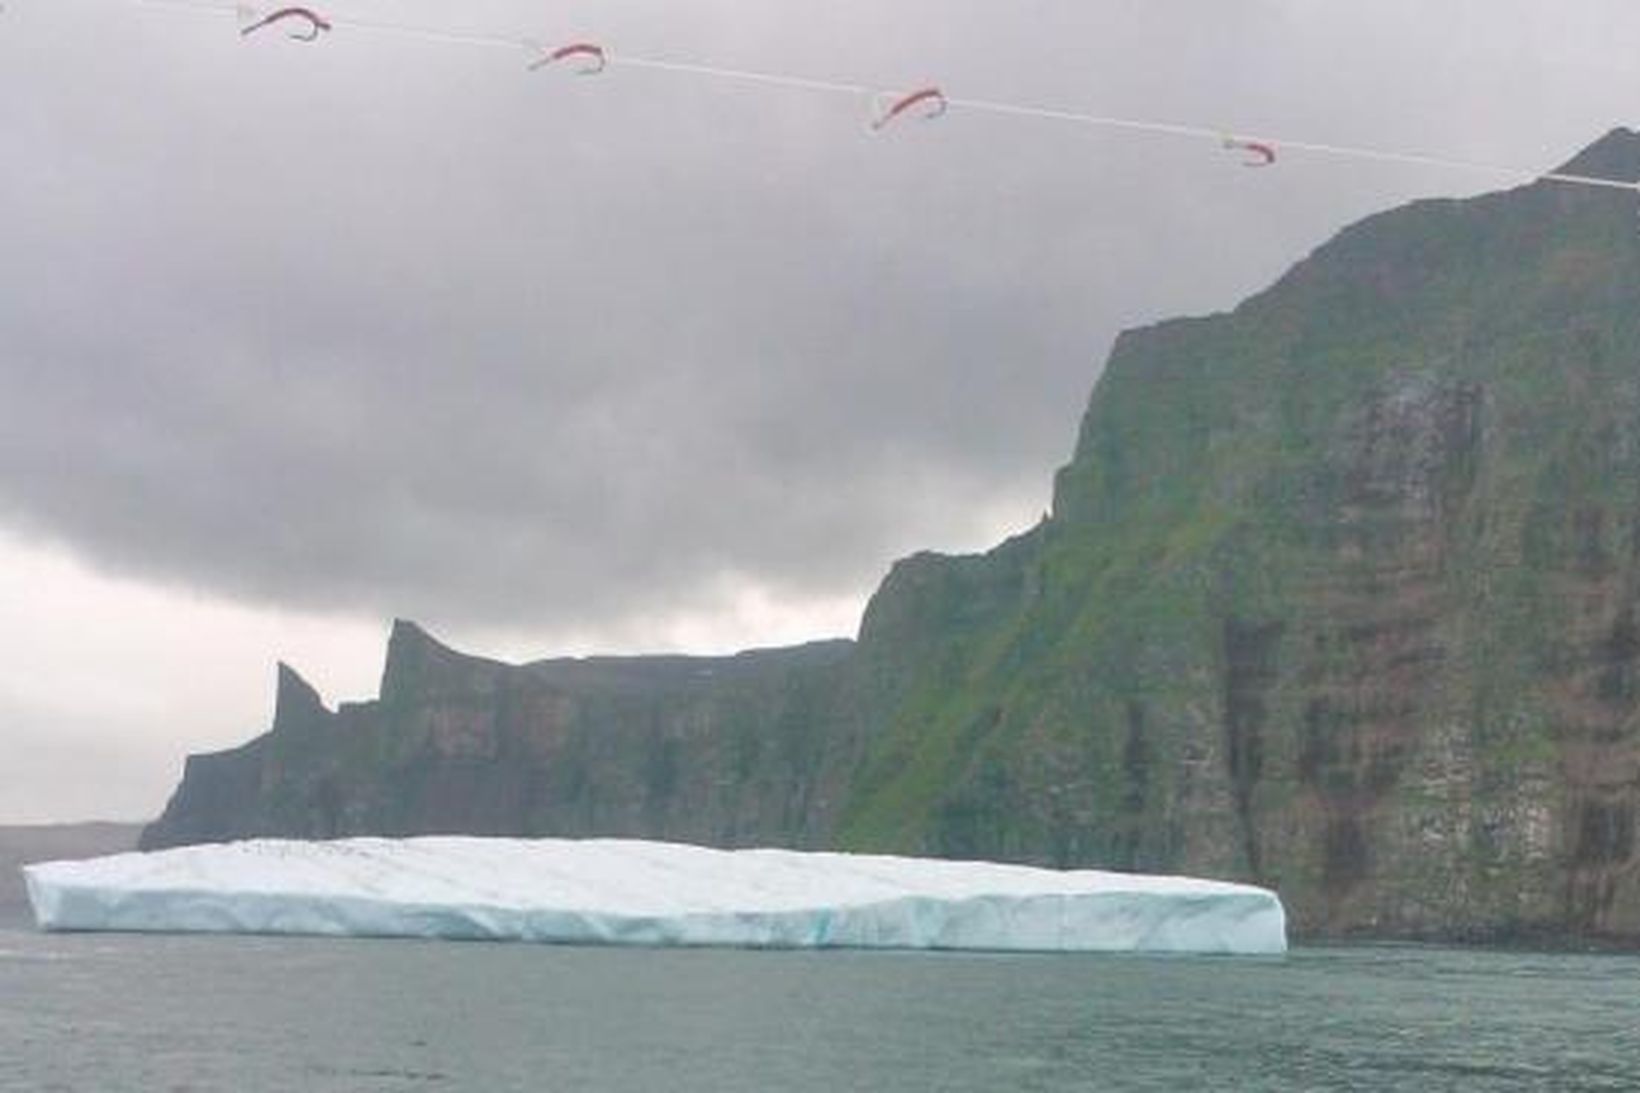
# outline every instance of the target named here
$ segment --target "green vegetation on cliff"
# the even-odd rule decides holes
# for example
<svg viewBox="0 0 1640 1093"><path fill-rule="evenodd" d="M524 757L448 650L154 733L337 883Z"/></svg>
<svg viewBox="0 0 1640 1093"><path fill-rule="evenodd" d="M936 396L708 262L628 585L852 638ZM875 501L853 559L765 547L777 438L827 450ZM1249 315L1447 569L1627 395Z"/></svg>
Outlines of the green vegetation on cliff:
<svg viewBox="0 0 1640 1093"><path fill-rule="evenodd" d="M1089 404L1072 462L1058 473L1052 517L983 556L918 555L896 564L867 609L858 640L733 658L550 662L516 668L464 658L401 626L379 702L331 713L283 688L275 731L235 754L197 759L149 845L234 834L444 830L639 834L743 845L761 841L1196 873L1274 884L1305 932L1484 937L1531 931L1640 939L1640 692L1640 240L1636 193L1539 184L1467 201L1423 201L1353 225L1234 312L1161 324L1120 337ZM1617 130L1568 167L1581 173L1640 179L1640 135Z"/></svg>
<svg viewBox="0 0 1640 1093"><path fill-rule="evenodd" d="M1058 475L1053 519L986 559L921 560L914 581L890 578L867 617L860 656L871 658L873 614L905 614L887 600L911 594L943 657L911 681L876 741L839 834L848 845L1236 875L1278 886L1305 929L1406 934L1562 929L1640 934L1640 881L1633 855L1640 749L1634 690L1640 549L1640 241L1635 194L1539 185L1469 201L1426 201L1355 224L1234 313L1166 323L1122 336L1091 400L1073 461ZM1629 179L1640 176L1640 135L1617 131L1570 168ZM971 588L1002 583L1018 596L953 630Z"/></svg>

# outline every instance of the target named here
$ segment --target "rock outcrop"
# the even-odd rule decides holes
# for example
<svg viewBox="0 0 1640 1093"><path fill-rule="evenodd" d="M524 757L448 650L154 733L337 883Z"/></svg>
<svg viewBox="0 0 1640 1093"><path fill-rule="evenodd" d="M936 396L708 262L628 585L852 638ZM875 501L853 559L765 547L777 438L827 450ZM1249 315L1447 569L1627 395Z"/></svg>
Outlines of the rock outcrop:
<svg viewBox="0 0 1640 1093"><path fill-rule="evenodd" d="M770 842L799 847L822 846L833 831L853 762L847 742L857 737L847 666L853 643L837 641L716 658L658 657L567 659L512 666L456 653L407 620L393 626L379 700L328 710L295 671L281 664L274 722L270 732L233 751L189 758L181 784L164 814L142 836L144 849L267 834L314 838L361 834L644 835L661 831L673 838L728 847Z"/></svg>
<svg viewBox="0 0 1640 1093"><path fill-rule="evenodd" d="M381 700L332 712L284 673L274 731L234 753L193 759L170 809L145 837L146 846L238 835L445 831L641 835L739 845L835 846L1190 873L1276 886L1303 934L1490 938L1543 936L1640 940L1640 256L1636 192L1540 183L1468 201L1422 201L1353 225L1234 312L1165 323L1121 336L1091 399L1072 462L1058 473L1052 518L982 557L919 555L896 564L866 611L858 640L733 657L563 661L509 667L454 655L405 623L396 627ZM1566 168L1624 181L1640 178L1640 134L1616 130Z"/></svg>

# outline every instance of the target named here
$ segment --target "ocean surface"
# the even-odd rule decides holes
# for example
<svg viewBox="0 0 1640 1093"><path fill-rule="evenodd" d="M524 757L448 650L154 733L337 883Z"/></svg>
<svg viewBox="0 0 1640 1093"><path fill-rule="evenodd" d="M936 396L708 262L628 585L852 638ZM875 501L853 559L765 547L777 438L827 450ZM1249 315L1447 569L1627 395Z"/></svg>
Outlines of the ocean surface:
<svg viewBox="0 0 1640 1093"><path fill-rule="evenodd" d="M1640 1090L1640 957L1514 953L1397 946L1299 949L1285 958L1169 958L834 952L669 951L381 940L41 934L14 916L0 923L0 1089L11 1091L454 1091L687 1091L1306 1090Z"/></svg>

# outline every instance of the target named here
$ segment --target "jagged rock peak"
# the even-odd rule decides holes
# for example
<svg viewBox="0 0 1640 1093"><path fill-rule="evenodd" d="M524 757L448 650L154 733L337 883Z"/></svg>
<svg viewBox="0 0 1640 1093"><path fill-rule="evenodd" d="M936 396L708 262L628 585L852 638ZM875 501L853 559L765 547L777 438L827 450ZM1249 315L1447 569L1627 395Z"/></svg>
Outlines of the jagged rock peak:
<svg viewBox="0 0 1640 1093"><path fill-rule="evenodd" d="M389 642L389 658L397 651L400 655L424 652L453 653L451 649L436 639L420 625L411 620L396 617L392 624Z"/></svg>
<svg viewBox="0 0 1640 1093"><path fill-rule="evenodd" d="M1618 126L1585 149L1559 169L1559 173L1579 175L1628 182L1640 181L1640 131Z"/></svg>
<svg viewBox="0 0 1640 1093"><path fill-rule="evenodd" d="M303 720L316 713L323 714L328 712L317 690L309 683L291 666L282 661L278 663L274 725L278 726Z"/></svg>
<svg viewBox="0 0 1640 1093"><path fill-rule="evenodd" d="M499 663L461 653L437 640L415 622L395 618L390 636L380 695L383 701L408 698L465 681L475 671L486 676L502 667Z"/></svg>
<svg viewBox="0 0 1640 1093"><path fill-rule="evenodd" d="M386 701L405 693L410 682L419 672L421 666L429 660L450 652L414 621L395 617L392 626L385 661L380 693L381 700Z"/></svg>

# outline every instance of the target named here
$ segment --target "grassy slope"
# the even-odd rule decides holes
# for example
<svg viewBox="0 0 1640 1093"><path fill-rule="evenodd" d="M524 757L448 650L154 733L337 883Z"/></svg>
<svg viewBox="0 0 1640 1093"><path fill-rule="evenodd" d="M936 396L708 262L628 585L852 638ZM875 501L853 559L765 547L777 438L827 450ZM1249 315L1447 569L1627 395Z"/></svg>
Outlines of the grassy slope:
<svg viewBox="0 0 1640 1093"><path fill-rule="evenodd" d="M1058 477L1054 518L1019 546L923 575L922 625L943 632L938 662L915 665L891 723L868 758L841 833L848 846L1003 856L1065 863L1190 869L1265 879L1289 889L1312 921L1362 922L1426 913L1405 903L1420 886L1451 889L1436 916L1466 909L1493 919L1552 917L1550 876L1521 840L1473 852L1408 844L1436 829L1464 843L1482 823L1525 828L1538 821L1510 812L1523 783L1558 777L1553 650L1586 646L1555 582L1578 567L1575 528L1601 511L1608 554L1634 533L1636 370L1640 357L1640 254L1631 195L1534 187L1468 202L1423 202L1352 226L1271 289L1226 315L1168 323L1121 338L1089 407L1074 460ZM1358 706L1401 701L1361 676L1393 672L1371 649L1342 645L1318 654L1322 639L1373 622L1374 595L1415 558L1429 569L1402 580L1402 596L1433 619L1428 645L1441 662L1413 680L1415 707L1393 715L1353 712L1334 740L1306 740L1305 712L1349 687ZM1448 452L1432 485L1453 499L1394 498L1360 512L1361 478L1388 465L1423 489L1415 459L1376 449L1408 438L1371 432L1400 399L1459 406L1475 391L1476 447ZM1349 794L1373 797L1365 811L1376 876L1359 906L1331 906L1361 878L1335 875L1339 848L1316 845ZM1232 637L1263 634L1241 675L1256 682L1251 744L1230 726ZM1017 597L950 628L973 588L1006 572ZM1446 777L1422 775L1456 750ZM1386 754L1338 756L1344 746ZM1435 514L1418 524L1413 501ZM1357 838L1344 826L1324 838ZM891 580L878 599L901 595Z"/></svg>

